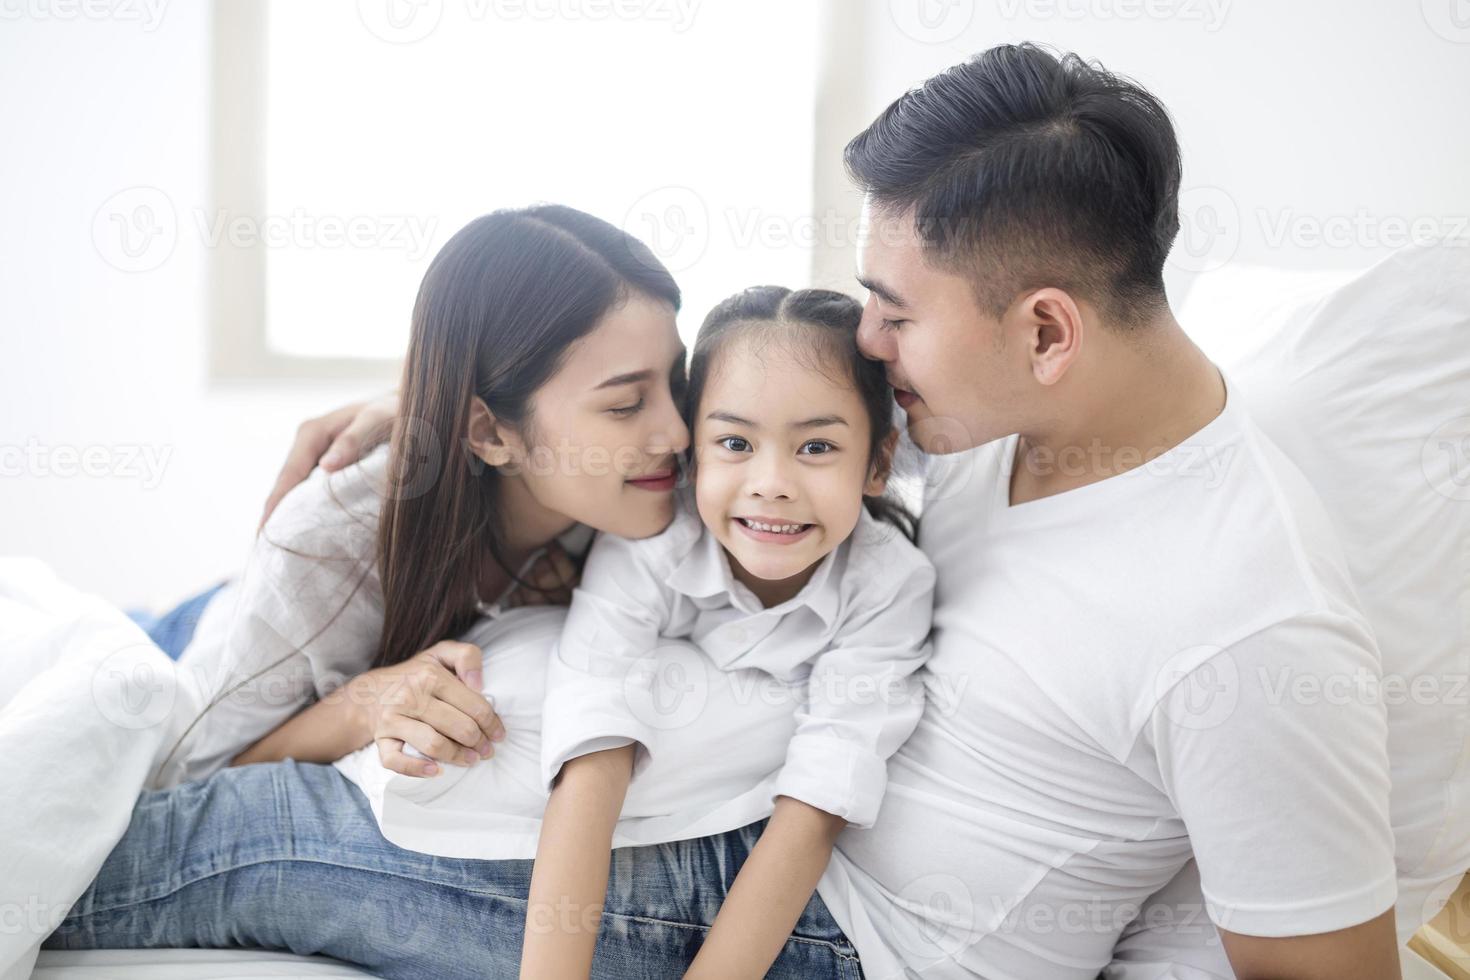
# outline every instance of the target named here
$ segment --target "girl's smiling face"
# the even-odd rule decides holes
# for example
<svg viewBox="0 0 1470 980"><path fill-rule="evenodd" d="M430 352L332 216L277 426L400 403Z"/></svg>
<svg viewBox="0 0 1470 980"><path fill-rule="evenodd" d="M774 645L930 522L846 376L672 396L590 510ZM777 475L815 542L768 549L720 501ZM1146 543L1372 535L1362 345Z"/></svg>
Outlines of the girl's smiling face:
<svg viewBox="0 0 1470 980"><path fill-rule="evenodd" d="M868 462L871 426L861 397L839 365L819 364L816 344L808 343L801 326L788 338L773 339L771 331L756 327L730 339L712 366L694 417L695 493L699 515L729 555L733 574L769 607L798 593L820 561L855 530L866 494L881 494L887 478Z"/></svg>

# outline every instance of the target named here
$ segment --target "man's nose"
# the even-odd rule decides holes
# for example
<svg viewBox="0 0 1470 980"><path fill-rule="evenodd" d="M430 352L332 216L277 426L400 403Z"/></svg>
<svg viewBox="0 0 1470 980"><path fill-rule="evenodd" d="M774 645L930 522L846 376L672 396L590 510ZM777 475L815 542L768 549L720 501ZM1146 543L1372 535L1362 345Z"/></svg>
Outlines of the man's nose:
<svg viewBox="0 0 1470 980"><path fill-rule="evenodd" d="M860 352L869 359L884 361L892 360L891 344L881 329L881 319L875 301L870 299L864 308L857 332L856 341Z"/></svg>

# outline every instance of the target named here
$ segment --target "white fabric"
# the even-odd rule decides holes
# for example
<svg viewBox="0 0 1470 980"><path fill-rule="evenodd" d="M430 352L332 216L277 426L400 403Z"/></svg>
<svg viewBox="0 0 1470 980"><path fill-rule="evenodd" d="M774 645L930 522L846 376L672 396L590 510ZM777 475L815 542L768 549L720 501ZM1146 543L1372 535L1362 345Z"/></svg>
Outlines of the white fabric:
<svg viewBox="0 0 1470 980"><path fill-rule="evenodd" d="M1179 319L1206 352L1226 366L1259 426L1292 458L1318 492L1340 539L1362 605L1380 647L1389 724L1391 811L1398 874L1397 929L1401 943L1440 910L1470 865L1470 568L1470 239L1454 239L1411 246L1358 273L1296 273L1234 264L1202 278L1187 297ZM1134 937L1134 956L1149 959L1136 948L1153 942L1158 963L1200 957L1199 942L1218 955L1212 933L1156 933ZM1142 913L1167 921L1200 899L1197 891L1146 905Z"/></svg>
<svg viewBox="0 0 1470 980"><path fill-rule="evenodd" d="M30 980L260 980L271 976L296 979L321 977L368 977L372 975L341 961L321 955L305 956L287 953L248 949L123 949L119 950L42 950Z"/></svg>
<svg viewBox="0 0 1470 980"><path fill-rule="evenodd" d="M4 558L0 560L0 706L0 784L25 798L8 800L0 814L0 980L20 980L29 974L41 941L54 930L126 830L137 797L164 748L199 707L191 688L177 675L174 664L127 617L106 602L62 584L45 564L29 559Z"/></svg>
<svg viewBox="0 0 1470 980"><path fill-rule="evenodd" d="M384 771L369 746L336 764L365 791L387 840L425 853L472 858L533 858L551 777L565 758L636 739L643 747L614 835L614 847L650 844L720 833L768 816L778 792L869 822L882 795L883 762L916 721L921 693L907 681L925 655L934 575L931 564L906 538L864 514L854 535L827 556L798 596L768 610L732 576L722 551L685 500L670 528L657 537L633 541L602 534L594 544L570 610L512 610L466 636L484 649L485 692L493 698L509 732L492 759L467 768L449 767L427 780Z"/></svg>
<svg viewBox="0 0 1470 980"><path fill-rule="evenodd" d="M938 570L932 658L921 671L929 695L917 730L890 760L888 797L873 829L844 831L819 892L860 953L866 976L1029 978L1094 978L1110 961L1114 945L1140 905L1196 856L1211 918L1228 928L1254 935L1287 935L1337 929L1381 914L1395 899L1384 709L1377 703L1296 696L1295 679L1375 676L1379 660L1325 515L1305 480L1252 423L1232 391L1224 411L1198 433L1152 462L1115 478L1013 507L1007 504L1015 437L932 461L920 542Z"/></svg>
<svg viewBox="0 0 1470 980"><path fill-rule="evenodd" d="M668 640L691 640L716 670L755 669L800 692L789 748L772 790L866 827L875 820L886 782L886 760L912 730L921 710L922 692L910 677L927 655L935 573L925 556L894 528L862 510L854 533L825 556L797 596L767 609L733 574L721 543L705 529L691 501L684 498L668 530L640 541L603 534L593 546L550 669L543 727L542 778L548 788L564 762L615 741L637 741L643 750L633 782L658 783L666 806L683 806L690 761L698 769L715 763L690 760L682 750L692 739L709 749L704 710L669 712L661 702L659 676L646 658ZM754 820L769 813L770 798L762 800ZM660 758L664 753L680 753L678 766Z"/></svg>

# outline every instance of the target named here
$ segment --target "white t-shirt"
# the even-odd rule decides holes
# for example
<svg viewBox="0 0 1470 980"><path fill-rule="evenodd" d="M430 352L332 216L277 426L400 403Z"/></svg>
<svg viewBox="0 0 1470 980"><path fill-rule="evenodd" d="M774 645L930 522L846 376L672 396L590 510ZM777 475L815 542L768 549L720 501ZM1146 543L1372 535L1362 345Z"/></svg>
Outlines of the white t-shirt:
<svg viewBox="0 0 1470 980"><path fill-rule="evenodd" d="M1371 689L1380 669L1374 639L1359 611L1331 526L1303 477L1231 399L1219 416L1176 448L1123 475L1017 506L1008 505L1015 436L930 462L919 542L938 569L932 656L920 672L926 686L925 710L913 735L891 758L885 804L873 828L845 830L818 891L860 953L866 977L1095 978L1142 902L1196 856L1210 918L1224 929L1263 937L1316 933L1364 922L1388 909L1396 897L1384 708Z"/></svg>

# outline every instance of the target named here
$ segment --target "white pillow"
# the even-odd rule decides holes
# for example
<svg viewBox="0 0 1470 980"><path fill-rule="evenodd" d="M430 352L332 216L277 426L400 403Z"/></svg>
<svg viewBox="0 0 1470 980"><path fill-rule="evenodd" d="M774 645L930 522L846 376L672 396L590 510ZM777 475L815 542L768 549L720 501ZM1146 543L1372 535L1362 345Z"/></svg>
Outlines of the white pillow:
<svg viewBox="0 0 1470 980"><path fill-rule="evenodd" d="M1199 345L1227 372L1258 424L1298 465L1322 497L1340 535L1358 593L1380 645L1385 682L1380 694L1388 707L1393 785L1392 810L1399 874L1398 928L1404 938L1439 910L1470 862L1470 513L1470 239L1410 245L1337 286L1331 273L1311 279L1237 268L1190 295L1180 319Z"/></svg>

